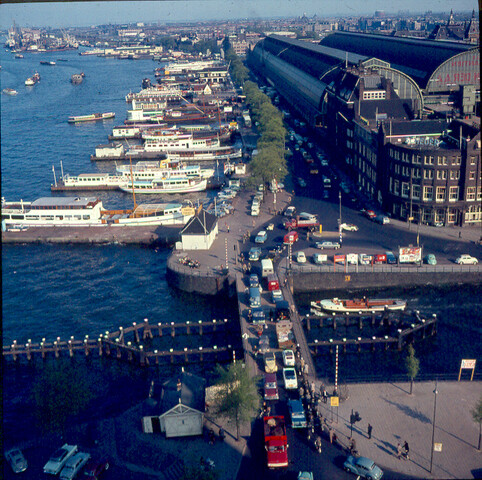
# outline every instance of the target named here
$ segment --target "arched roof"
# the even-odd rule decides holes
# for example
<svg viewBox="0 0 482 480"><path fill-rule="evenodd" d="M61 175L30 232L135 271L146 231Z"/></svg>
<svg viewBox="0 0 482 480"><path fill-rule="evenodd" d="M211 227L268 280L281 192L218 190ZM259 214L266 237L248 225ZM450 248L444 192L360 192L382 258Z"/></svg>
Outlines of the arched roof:
<svg viewBox="0 0 482 480"><path fill-rule="evenodd" d="M320 45L371 57L375 57L390 63L391 67L405 73L416 81L420 88L425 89L434 71L443 63L452 57L471 49L473 46L461 43L451 42L445 42L371 34L338 31L330 34L321 41Z"/></svg>

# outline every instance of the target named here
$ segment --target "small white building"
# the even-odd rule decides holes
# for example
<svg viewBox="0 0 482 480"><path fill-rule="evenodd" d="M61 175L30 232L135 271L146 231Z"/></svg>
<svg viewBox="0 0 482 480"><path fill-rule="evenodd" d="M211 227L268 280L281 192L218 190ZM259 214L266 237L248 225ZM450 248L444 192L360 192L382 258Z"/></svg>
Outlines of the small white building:
<svg viewBox="0 0 482 480"><path fill-rule="evenodd" d="M215 215L208 213L204 210L202 210L187 223L180 233L181 237L181 250L209 250L215 239L218 232L218 220Z"/></svg>
<svg viewBox="0 0 482 480"><path fill-rule="evenodd" d="M95 149L95 156L99 158L112 157L118 157L120 158L124 156L124 146L120 143L112 143L110 144L98 145Z"/></svg>
<svg viewBox="0 0 482 480"><path fill-rule="evenodd" d="M205 389L206 383L204 379L193 374L183 371L179 377L172 378L163 383L162 388L159 413L155 415L143 416L142 421L144 433L165 433L167 438L202 435L203 431L205 404Z"/></svg>

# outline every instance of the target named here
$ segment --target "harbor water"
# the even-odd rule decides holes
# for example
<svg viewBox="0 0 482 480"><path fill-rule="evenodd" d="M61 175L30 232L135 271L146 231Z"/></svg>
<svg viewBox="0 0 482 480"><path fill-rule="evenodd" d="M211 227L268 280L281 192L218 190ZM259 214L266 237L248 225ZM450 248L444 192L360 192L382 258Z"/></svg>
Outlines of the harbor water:
<svg viewBox="0 0 482 480"><path fill-rule="evenodd" d="M231 299L224 298L207 298L174 290L166 282L166 261L169 250L116 245L7 245L2 248L2 301L3 345L9 345L14 339L19 342L76 338L91 337L148 319L152 322L198 320L234 317L238 309ZM114 172L113 162L94 164L90 160L96 145L106 143L113 126L123 124L128 106L124 96L130 91L140 91L142 78L149 77L154 82L154 68L159 65L151 60L130 61L78 55L78 51L25 54L25 59L15 59L13 54L3 51L0 55L1 88L15 88L19 93L15 96L1 95L1 183L2 195L7 201L20 200L31 201L43 196L49 196L54 167L58 179L61 161L64 172L72 175L101 171ZM446 288L427 287L414 290L383 293L408 298L409 306L439 317L438 335L415 346L417 355L421 360L421 372L428 374L457 374L461 358L480 358L482 339L481 286ZM403 360L400 353L390 351L346 355L340 362L340 376L359 377L403 372ZM4 414L12 433L20 425L12 420L21 414L18 385L28 386L30 372L7 365L5 371L5 393ZM66 123L69 116L111 111L117 113L114 120L74 125ZM103 192L98 194L106 207L127 207L133 204L129 195L116 192ZM334 357L326 356L317 359L320 376L332 378ZM308 314L310 300L321 298L321 294L297 296L301 313ZM26 87L23 82L36 71L40 73L41 81L33 87ZM71 74L85 72L85 80L77 86L70 83ZM40 60L53 60L66 59L53 66L40 65ZM129 370L115 369L120 379L129 376ZM145 202L166 201L166 198L150 196ZM209 193L189 197L194 201ZM138 391L138 397L144 396L148 392Z"/></svg>

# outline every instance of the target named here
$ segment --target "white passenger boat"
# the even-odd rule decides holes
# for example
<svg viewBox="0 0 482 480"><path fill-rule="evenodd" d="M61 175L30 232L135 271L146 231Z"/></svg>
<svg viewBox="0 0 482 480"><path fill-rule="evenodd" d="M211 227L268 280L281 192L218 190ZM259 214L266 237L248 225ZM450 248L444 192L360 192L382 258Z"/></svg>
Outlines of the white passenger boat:
<svg viewBox="0 0 482 480"><path fill-rule="evenodd" d="M319 311L349 313L363 313L382 312L386 310L405 310L407 302L405 300L397 299L369 299L365 297L361 299L341 299L335 298L316 301L312 301L311 304L312 309Z"/></svg>
<svg viewBox="0 0 482 480"><path fill-rule="evenodd" d="M185 150L177 149L173 150L169 149L157 153L163 153L169 156L171 160L190 161L206 161L227 160L242 157L242 149L228 146L222 146L214 149ZM126 152L126 156L141 158L147 156L152 155L156 152L147 152L143 146L138 145L134 145Z"/></svg>
<svg viewBox="0 0 482 480"><path fill-rule="evenodd" d="M121 184L127 184L129 180L126 176L120 175L111 175L107 173L86 173L75 176L67 174L64 174L57 183L54 176L54 182L51 186L51 191L64 191L95 190L118 190Z"/></svg>
<svg viewBox="0 0 482 480"><path fill-rule="evenodd" d="M31 202L7 202L2 197L2 230L8 231L22 229L26 227L67 227L96 226L100 227L109 225L118 226L168 225L184 225L195 213L195 208L178 203L146 204L137 205L135 209L119 210L106 210L103 206L102 201L95 197L44 197Z"/></svg>
<svg viewBox="0 0 482 480"><path fill-rule="evenodd" d="M134 180L131 184L130 182L126 185L121 185L120 189L126 192L142 193L149 194L182 193L188 193L204 191L207 187L207 179L200 178L174 177L170 178L156 178L150 181L139 181Z"/></svg>
<svg viewBox="0 0 482 480"><path fill-rule="evenodd" d="M14 96L18 94L18 92L14 89L10 88L6 88L2 90L3 93L7 95Z"/></svg>
<svg viewBox="0 0 482 480"><path fill-rule="evenodd" d="M134 179L141 180L150 180L164 176L170 176L171 178L175 176L184 176L190 178L200 177L205 178L211 178L215 172L213 168L201 168L200 165L184 165L177 161L173 162L169 160L153 161L140 161L133 165L116 165L116 172L123 176L131 178L131 174Z"/></svg>

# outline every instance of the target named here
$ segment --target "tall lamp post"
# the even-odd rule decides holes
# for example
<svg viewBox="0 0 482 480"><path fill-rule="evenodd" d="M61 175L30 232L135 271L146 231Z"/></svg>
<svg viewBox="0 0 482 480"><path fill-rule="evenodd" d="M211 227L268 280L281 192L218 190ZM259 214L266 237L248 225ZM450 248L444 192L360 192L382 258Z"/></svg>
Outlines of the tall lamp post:
<svg viewBox="0 0 482 480"><path fill-rule="evenodd" d="M435 383L435 388L433 392L434 394L434 402L433 419L433 423L432 421L433 426L432 433L431 450L430 469L430 473L432 473L433 462L434 444L435 425L436 411L437 393L438 395L437 386L437 379Z"/></svg>
<svg viewBox="0 0 482 480"><path fill-rule="evenodd" d="M341 203L341 197L342 199L341 191L340 189L339 194L339 227L340 243L342 243L342 226L341 228L342 222Z"/></svg>

